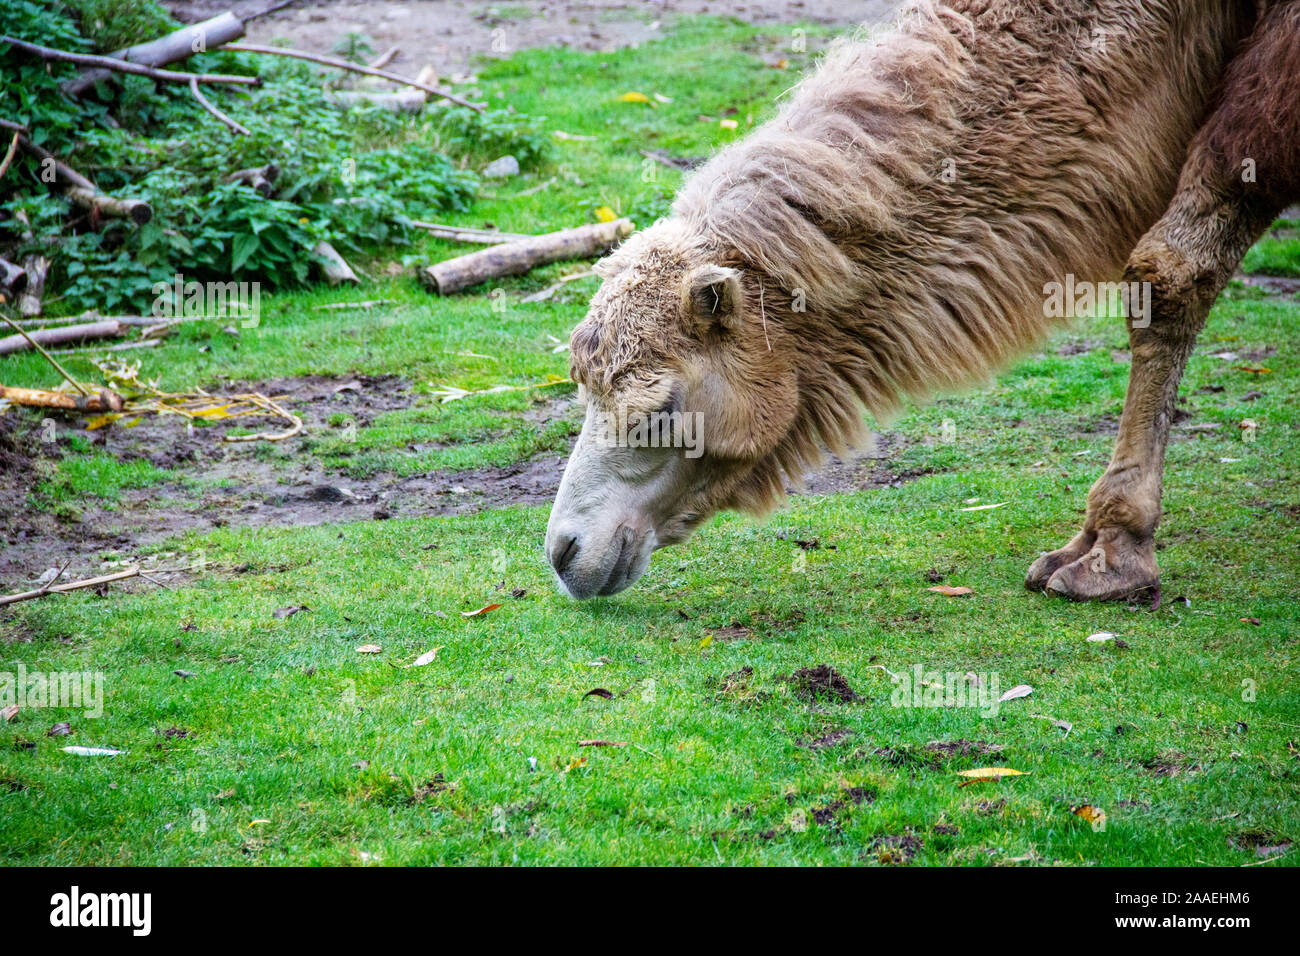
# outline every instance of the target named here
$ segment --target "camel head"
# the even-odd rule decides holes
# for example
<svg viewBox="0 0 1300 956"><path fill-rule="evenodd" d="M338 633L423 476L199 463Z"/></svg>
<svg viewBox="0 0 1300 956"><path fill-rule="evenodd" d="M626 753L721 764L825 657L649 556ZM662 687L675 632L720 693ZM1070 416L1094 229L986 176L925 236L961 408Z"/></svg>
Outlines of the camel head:
<svg viewBox="0 0 1300 956"><path fill-rule="evenodd" d="M774 303L762 303L759 281L725 252L688 239L678 222L669 219L639 234L596 267L604 281L571 338L571 371L586 407L584 424L565 471L548 524L546 551L564 590L576 599L618 593L643 574L655 549L685 541L702 522L721 509L765 512L781 498L780 482L770 468L756 476L756 464L772 455L791 427L796 407L795 371L774 323L767 327Z"/></svg>

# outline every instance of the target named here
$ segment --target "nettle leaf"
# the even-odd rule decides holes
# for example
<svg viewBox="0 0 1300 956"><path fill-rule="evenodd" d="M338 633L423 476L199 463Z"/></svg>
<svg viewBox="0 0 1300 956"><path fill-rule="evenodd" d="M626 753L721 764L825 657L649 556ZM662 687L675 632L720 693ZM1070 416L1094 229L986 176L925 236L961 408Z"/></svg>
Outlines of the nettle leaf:
<svg viewBox="0 0 1300 956"><path fill-rule="evenodd" d="M256 235L246 234L235 237L232 244L232 251L231 268L232 272L239 272L249 260L259 249L261 245L260 240Z"/></svg>

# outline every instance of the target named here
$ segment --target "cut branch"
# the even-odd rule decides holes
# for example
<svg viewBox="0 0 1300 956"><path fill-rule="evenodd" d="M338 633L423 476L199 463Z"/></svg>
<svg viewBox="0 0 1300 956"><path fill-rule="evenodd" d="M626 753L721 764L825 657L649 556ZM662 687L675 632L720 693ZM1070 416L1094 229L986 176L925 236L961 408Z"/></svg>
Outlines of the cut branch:
<svg viewBox="0 0 1300 956"><path fill-rule="evenodd" d="M491 245L534 238L532 235L501 232L496 230L488 230L433 223L416 220L412 220L411 225L429 232L438 237L453 241Z"/></svg>
<svg viewBox="0 0 1300 956"><path fill-rule="evenodd" d="M14 132L9 146L4 157L0 162L0 177L3 177L7 171L16 153L19 143L20 133Z"/></svg>
<svg viewBox="0 0 1300 956"><path fill-rule="evenodd" d="M85 412L116 412L122 410L124 403L122 398L114 392L105 389L89 396L80 396L69 393L0 385L0 397L18 405Z"/></svg>
<svg viewBox="0 0 1300 956"><path fill-rule="evenodd" d="M20 40L6 35L0 35L0 43L8 44L19 50L49 61L66 62L84 66L101 67L112 71L144 76L157 80L188 83L192 77L203 83L222 83L252 85L260 85L260 77L224 74L196 74L187 72L162 70L105 56L81 54L50 48Z"/></svg>
<svg viewBox="0 0 1300 956"><path fill-rule="evenodd" d="M456 104L480 112L484 109L481 105L471 103L445 90L383 70L362 66L340 59L287 48L271 47L253 44L229 44L226 48L230 50L271 55L277 55L309 61L325 66L365 75L374 76L418 89Z"/></svg>
<svg viewBox="0 0 1300 956"><path fill-rule="evenodd" d="M47 151L24 137L20 137L20 146L46 163L52 164L55 172L55 182L61 186L69 199L101 216L129 219L140 226L152 219L152 208L146 201L134 199L120 199L101 193L91 181Z"/></svg>
<svg viewBox="0 0 1300 956"><path fill-rule="evenodd" d="M115 320L109 319L96 322L44 329L40 329L0 338L0 355L28 350L36 345L47 346L56 346L88 340L119 337L127 333L129 326Z"/></svg>
<svg viewBox="0 0 1300 956"><path fill-rule="evenodd" d="M150 67L160 67L183 60L196 53L209 51L244 36L244 23L230 11L208 20L185 27L156 40L116 51L108 55L112 59L140 64ZM110 69L98 68L87 71L63 84L63 90L71 96L79 96L96 84L112 76Z"/></svg>
<svg viewBox="0 0 1300 956"><path fill-rule="evenodd" d="M40 315L42 310L42 302L50 261L45 255L34 253L25 257L22 264L27 276L26 286L20 295L18 301L20 315L26 318ZM15 211L15 216L24 226L22 236L24 243L30 243L35 240L26 214L22 209Z"/></svg>
<svg viewBox="0 0 1300 956"><path fill-rule="evenodd" d="M563 260L589 258L600 255L631 233L635 227L629 219L624 219L584 226L507 243L444 261L424 268L420 272L423 282L443 296L494 278L524 274L535 267Z"/></svg>
<svg viewBox="0 0 1300 956"><path fill-rule="evenodd" d="M226 126L239 135L250 135L250 131L245 127L220 110L205 97L199 86L197 76L190 79L189 87L192 95L203 108Z"/></svg>
<svg viewBox="0 0 1300 956"><path fill-rule="evenodd" d="M40 588L14 594L0 596L0 606L43 597L50 594L59 593L94 587L137 576L141 573L137 565L125 570L92 578L61 584L50 584Z"/></svg>

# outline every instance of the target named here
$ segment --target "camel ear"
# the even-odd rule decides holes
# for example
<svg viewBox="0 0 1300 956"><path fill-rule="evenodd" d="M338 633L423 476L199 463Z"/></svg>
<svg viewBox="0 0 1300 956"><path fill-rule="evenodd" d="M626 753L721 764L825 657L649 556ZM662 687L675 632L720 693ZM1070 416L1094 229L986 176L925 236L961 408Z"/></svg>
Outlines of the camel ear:
<svg viewBox="0 0 1300 956"><path fill-rule="evenodd" d="M684 292L685 304L688 310L705 323L713 322L732 330L739 328L741 320L742 297L741 272L735 269L709 264L693 270L687 277Z"/></svg>

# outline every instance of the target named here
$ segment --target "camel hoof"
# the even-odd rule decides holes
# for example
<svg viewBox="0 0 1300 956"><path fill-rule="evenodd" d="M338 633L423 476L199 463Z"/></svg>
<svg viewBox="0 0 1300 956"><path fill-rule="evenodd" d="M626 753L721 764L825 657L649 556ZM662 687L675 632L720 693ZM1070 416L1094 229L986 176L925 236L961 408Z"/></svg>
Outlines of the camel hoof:
<svg viewBox="0 0 1300 956"><path fill-rule="evenodd" d="M1044 552L1031 566L1026 575L1025 585L1028 590L1041 591L1046 589L1051 578L1059 570L1075 562L1092 549L1096 538L1095 533L1083 531L1064 547L1051 552Z"/></svg>
<svg viewBox="0 0 1300 956"><path fill-rule="evenodd" d="M1159 571L1155 561L1154 544L1151 539L1140 540L1128 532L1117 529L1102 529L1097 535L1094 547L1075 560L1056 569L1048 579L1045 589L1048 593L1077 601L1146 601L1155 609L1160 605Z"/></svg>

